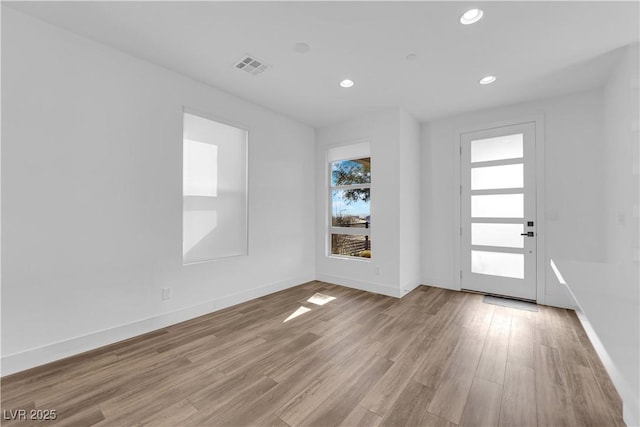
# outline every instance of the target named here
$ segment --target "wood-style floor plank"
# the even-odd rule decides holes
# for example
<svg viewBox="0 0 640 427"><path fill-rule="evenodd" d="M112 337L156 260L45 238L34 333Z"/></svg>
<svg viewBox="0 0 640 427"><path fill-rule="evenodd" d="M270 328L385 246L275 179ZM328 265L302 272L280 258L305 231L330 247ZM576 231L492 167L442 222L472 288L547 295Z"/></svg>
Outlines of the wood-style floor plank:
<svg viewBox="0 0 640 427"><path fill-rule="evenodd" d="M380 425L382 418L378 415L366 409L361 406L357 405L347 417L343 420L342 425L349 427L376 427Z"/></svg>
<svg viewBox="0 0 640 427"><path fill-rule="evenodd" d="M478 335L473 330L467 329L464 336L459 341L450 363L439 384L436 388L436 392L428 407L429 412L439 416L455 424L459 424L476 372L479 361L483 352L484 344L486 339L487 329L483 327Z"/></svg>
<svg viewBox="0 0 640 427"><path fill-rule="evenodd" d="M538 345L536 349L535 358L535 371L536 403L538 426L561 427L577 426L569 396L569 389L566 376L567 367L562 364L559 351L554 347L550 347L546 345Z"/></svg>
<svg viewBox="0 0 640 427"><path fill-rule="evenodd" d="M456 425L429 412L427 409L435 393L435 390L411 380L383 420L381 425L386 427L403 426L418 426L449 427Z"/></svg>
<svg viewBox="0 0 640 427"><path fill-rule="evenodd" d="M344 363L336 364L318 376L305 388L292 399L280 408L274 408L278 416L290 425L298 425L325 401L338 392L344 385L356 380L362 373L367 372L367 367L370 362L377 360L384 364L384 360L375 355L379 342L370 342L350 354L344 358Z"/></svg>
<svg viewBox="0 0 640 427"><path fill-rule="evenodd" d="M459 426L471 427L478 426L497 426L499 422L503 389L502 385L484 379L476 376L471 388Z"/></svg>
<svg viewBox="0 0 640 427"><path fill-rule="evenodd" d="M537 425L535 377L533 368L516 363L508 362L506 368L504 386L503 390L499 425L502 427L525 427Z"/></svg>
<svg viewBox="0 0 640 427"><path fill-rule="evenodd" d="M567 374L567 378L569 390L569 394L575 417L578 425L591 426L615 425L615 422L610 414L607 404L596 381L592 371L588 368L578 365L574 365L568 367Z"/></svg>
<svg viewBox="0 0 640 427"><path fill-rule="evenodd" d="M148 426L155 426L159 427L166 426L180 425L184 420L197 413L198 411L186 398L165 408L142 420L141 424Z"/></svg>
<svg viewBox="0 0 640 427"><path fill-rule="evenodd" d="M410 344L399 360L394 363L377 384L368 390L368 392L360 404L362 406L377 414L382 414L387 413L397 398L407 385L416 370L428 354L428 350L431 345L431 337L428 335L424 335L410 339Z"/></svg>
<svg viewBox="0 0 640 427"><path fill-rule="evenodd" d="M509 345L512 315L513 310L505 307L496 307L491 322L480 361L477 369L476 376L499 384L503 384Z"/></svg>
<svg viewBox="0 0 640 427"><path fill-rule="evenodd" d="M531 368L533 369L534 365L534 339L535 335L534 328L534 313L514 313L511 324L508 351L507 362Z"/></svg>
<svg viewBox="0 0 640 427"><path fill-rule="evenodd" d="M440 384L442 376L447 369L451 361L451 357L457 347L461 337L464 333L464 329L456 324L450 324L444 329L444 333L439 336L434 336L425 355L424 359L416 371L413 380L431 388L435 388Z"/></svg>
<svg viewBox="0 0 640 427"><path fill-rule="evenodd" d="M482 303L481 295L420 286L401 300L314 281L70 358L0 379L3 414L16 409L56 409L57 419L41 423L3 419L3 426L43 425L52 426L275 426L443 426L623 426L621 400L575 315L571 311L541 306L536 313ZM321 307L308 299L317 292L336 298ZM300 307L311 309L297 317L284 321Z"/></svg>
<svg viewBox="0 0 640 427"><path fill-rule="evenodd" d="M306 418L303 419L300 424L307 426L340 426L343 420L347 417L369 389L377 383L393 363L392 361L378 356L373 356L360 371L353 372L342 384L340 388L319 405L311 410Z"/></svg>

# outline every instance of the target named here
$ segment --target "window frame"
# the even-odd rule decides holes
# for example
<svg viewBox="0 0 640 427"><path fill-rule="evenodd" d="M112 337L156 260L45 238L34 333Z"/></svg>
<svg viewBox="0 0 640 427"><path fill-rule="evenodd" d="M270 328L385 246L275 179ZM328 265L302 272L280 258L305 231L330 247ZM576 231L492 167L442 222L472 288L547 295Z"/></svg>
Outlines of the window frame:
<svg viewBox="0 0 640 427"><path fill-rule="evenodd" d="M250 255L249 250L249 223L250 219L249 192L250 188L249 177L249 164L250 146L249 142L251 133L250 125L186 106L182 106L182 116L181 163L180 170L184 187L184 147L185 139L190 139L185 137L185 115L189 115L241 130L245 132L244 143L244 153L241 164L244 170L244 213L242 223L244 227L245 236L243 240L243 249L238 253L231 253L200 260L186 260L184 252L182 255L182 266L187 267L193 265L220 261L232 258L246 257ZM185 208L185 197L199 197L197 196L185 196L182 187L181 191L182 195L181 222L181 241L184 246ZM221 155L218 151L218 161Z"/></svg>
<svg viewBox="0 0 640 427"><path fill-rule="evenodd" d="M359 261L364 262L370 262L373 257L373 253L370 258L337 254L332 253L332 234L344 235L367 236L371 243L371 221L367 228L353 227L338 227L333 225L333 192L336 191L354 189L369 189L370 195L373 181L373 174L371 174L371 178L369 183L334 186L332 180L333 177L332 164L338 162L368 158L371 163L371 154L354 155L334 160L327 159L326 167L328 172L327 177L327 195L328 199L327 212L328 224L327 231L327 256L333 258ZM368 203L371 204L371 195ZM368 215L371 216L371 207ZM371 251L370 245L368 250Z"/></svg>

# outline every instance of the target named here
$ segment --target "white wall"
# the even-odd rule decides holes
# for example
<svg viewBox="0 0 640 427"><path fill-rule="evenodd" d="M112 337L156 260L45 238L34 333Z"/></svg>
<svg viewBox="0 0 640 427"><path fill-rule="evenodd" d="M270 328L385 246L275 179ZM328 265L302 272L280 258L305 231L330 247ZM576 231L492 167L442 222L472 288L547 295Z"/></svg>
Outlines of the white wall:
<svg viewBox="0 0 640 427"><path fill-rule="evenodd" d="M619 262L636 265L640 261L638 253L639 185L640 168L639 161L639 127L638 88L639 84L638 65L638 44L625 49L623 57L609 79L604 92L604 147L605 221L605 260L609 262Z"/></svg>
<svg viewBox="0 0 640 427"><path fill-rule="evenodd" d="M397 108L389 108L370 113L339 124L316 130L316 201L319 212L328 212L328 184L327 151L329 147L364 141L370 142L372 163L371 214L372 218L371 233L372 256L370 260L348 259L327 256L328 250L327 232L329 217L319 215L316 221L316 271L318 279L400 298L420 284L420 155L419 125L411 115Z"/></svg>
<svg viewBox="0 0 640 427"><path fill-rule="evenodd" d="M420 205L420 178L421 174L420 153L420 127L417 121L410 115L401 109L399 115L399 172L400 176L399 201L399 230L400 234L399 259L399 282L403 295L420 284L420 249L421 224Z"/></svg>
<svg viewBox="0 0 640 427"><path fill-rule="evenodd" d="M459 290L458 272L455 267L457 228L454 212L458 196L455 173L457 168L459 136L461 130L481 129L494 123L540 116L544 116L545 158L544 187L546 211L545 218L546 281L542 304L571 306L572 302L563 288L557 283L549 266L548 258L564 258L599 261L604 257L603 206L604 196L602 158L602 90L586 92L470 113L424 124L421 129L422 151L422 283Z"/></svg>
<svg viewBox="0 0 640 427"><path fill-rule="evenodd" d="M320 280L399 297L399 222L398 217L399 189L399 118L398 109L384 109L337 125L316 129L316 204L317 208L316 231L316 276ZM327 256L327 233L329 221L328 215L321 214L328 211L328 183L327 150L330 146L343 145L362 141L369 141L371 149L371 181L371 247L372 255L370 260L348 259Z"/></svg>
<svg viewBox="0 0 640 427"><path fill-rule="evenodd" d="M623 354L616 348L607 348L622 374L616 384L624 402L625 421L630 425L637 425L640 421L640 378L638 377L640 345L638 315L640 311L639 242L640 170L639 105L639 45L635 44L622 50L622 57L604 89L604 151L603 155L604 171L604 225L605 235L604 256L606 263L616 266L623 276L619 285L626 302L635 307L634 323L623 330L612 330L604 325L593 325L605 345L613 338L618 338L622 335L630 344ZM614 312L594 313L603 318L615 319L618 314ZM632 360L626 365L619 363L625 360Z"/></svg>
<svg viewBox="0 0 640 427"><path fill-rule="evenodd" d="M314 173L314 129L223 92L2 7L2 204L3 208L2 261L2 375L112 342L315 278L314 270ZM249 127L249 256L182 267L182 111L183 106ZM172 287L172 300L161 301L161 288Z"/></svg>

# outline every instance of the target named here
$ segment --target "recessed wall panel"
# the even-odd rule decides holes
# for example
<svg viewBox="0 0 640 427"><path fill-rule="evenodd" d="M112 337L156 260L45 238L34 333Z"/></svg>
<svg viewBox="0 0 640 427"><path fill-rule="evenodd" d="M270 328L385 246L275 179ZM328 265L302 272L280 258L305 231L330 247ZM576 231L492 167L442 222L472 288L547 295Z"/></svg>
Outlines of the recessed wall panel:
<svg viewBox="0 0 640 427"><path fill-rule="evenodd" d="M186 112L184 114L183 155L183 263L188 264L247 254L247 146L248 132L243 129Z"/></svg>

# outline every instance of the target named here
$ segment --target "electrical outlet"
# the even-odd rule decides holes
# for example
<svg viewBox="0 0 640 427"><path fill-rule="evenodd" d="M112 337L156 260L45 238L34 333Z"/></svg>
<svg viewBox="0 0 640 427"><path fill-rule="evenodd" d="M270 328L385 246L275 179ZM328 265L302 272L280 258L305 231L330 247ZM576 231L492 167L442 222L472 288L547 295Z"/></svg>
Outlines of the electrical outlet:
<svg viewBox="0 0 640 427"><path fill-rule="evenodd" d="M375 269L375 274L378 275L380 274L380 267L376 266Z"/></svg>
<svg viewBox="0 0 640 427"><path fill-rule="evenodd" d="M163 288L162 291L162 300L169 300L171 297L171 288Z"/></svg>

